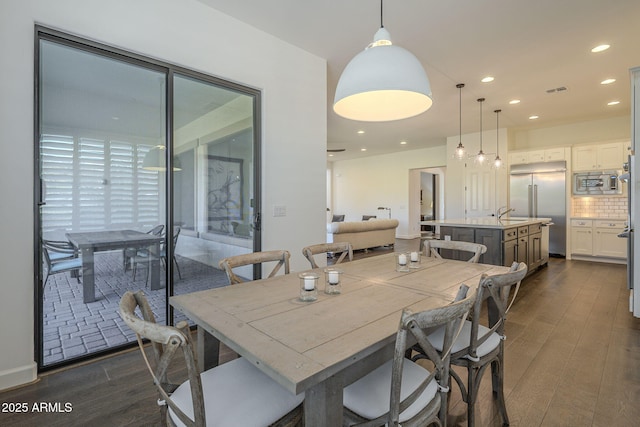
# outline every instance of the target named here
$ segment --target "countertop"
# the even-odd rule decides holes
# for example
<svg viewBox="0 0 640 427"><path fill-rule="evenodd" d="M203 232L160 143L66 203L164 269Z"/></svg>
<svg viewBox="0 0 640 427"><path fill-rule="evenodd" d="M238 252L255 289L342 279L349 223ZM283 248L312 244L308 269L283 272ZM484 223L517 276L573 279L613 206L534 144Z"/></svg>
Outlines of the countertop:
<svg viewBox="0 0 640 427"><path fill-rule="evenodd" d="M552 218L537 218L515 217L505 217L499 220L497 217L473 217L475 218L457 219L451 219L424 221L419 222L422 225L449 226L475 228L490 228L503 229L521 226L535 225L534 224L550 222Z"/></svg>

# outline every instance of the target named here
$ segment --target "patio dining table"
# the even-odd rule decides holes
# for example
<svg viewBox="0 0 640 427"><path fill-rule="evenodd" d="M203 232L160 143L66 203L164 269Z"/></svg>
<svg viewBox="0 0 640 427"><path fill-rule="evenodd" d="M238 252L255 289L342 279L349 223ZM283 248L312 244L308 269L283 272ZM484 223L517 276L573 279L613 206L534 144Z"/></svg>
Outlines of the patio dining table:
<svg viewBox="0 0 640 427"><path fill-rule="evenodd" d="M299 299L300 280L297 273L171 297L170 304L196 323L198 330L197 349L200 368L207 369L217 365L220 341L224 343L294 394L305 391L304 409L306 426L342 426L343 388L392 358L395 338L402 310L420 311L447 304L453 300L460 284L476 286L483 273L493 274L506 271L505 267L423 257L420 266L407 272L396 272L395 254L387 254L338 265L341 270L342 294L326 295L320 286L316 302L304 302ZM320 282L324 282L324 274L321 268L312 271L320 274Z"/></svg>
<svg viewBox="0 0 640 427"><path fill-rule="evenodd" d="M103 231L79 232L66 233L66 237L73 246L80 251L82 260L83 303L95 302L95 289L94 256L95 252L129 248L149 249L149 272L150 286L152 290L160 289L160 242L164 239L162 237L133 230L107 230Z"/></svg>

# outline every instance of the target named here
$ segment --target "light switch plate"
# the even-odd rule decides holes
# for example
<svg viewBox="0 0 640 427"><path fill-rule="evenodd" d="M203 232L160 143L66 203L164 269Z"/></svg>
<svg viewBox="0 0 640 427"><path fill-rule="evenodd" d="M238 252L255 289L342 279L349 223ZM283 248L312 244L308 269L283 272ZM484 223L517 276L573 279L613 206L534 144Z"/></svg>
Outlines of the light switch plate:
<svg viewBox="0 0 640 427"><path fill-rule="evenodd" d="M273 217L285 217L286 215L286 206L282 205L274 205L273 208Z"/></svg>

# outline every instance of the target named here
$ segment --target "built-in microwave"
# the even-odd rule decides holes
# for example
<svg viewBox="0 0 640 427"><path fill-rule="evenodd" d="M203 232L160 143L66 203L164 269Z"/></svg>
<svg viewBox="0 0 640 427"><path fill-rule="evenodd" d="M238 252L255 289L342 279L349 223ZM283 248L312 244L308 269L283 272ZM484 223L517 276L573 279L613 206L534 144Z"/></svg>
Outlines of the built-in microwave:
<svg viewBox="0 0 640 427"><path fill-rule="evenodd" d="M597 172L584 172L574 173L573 192L574 195L622 195L622 186L618 178L622 171L599 171Z"/></svg>

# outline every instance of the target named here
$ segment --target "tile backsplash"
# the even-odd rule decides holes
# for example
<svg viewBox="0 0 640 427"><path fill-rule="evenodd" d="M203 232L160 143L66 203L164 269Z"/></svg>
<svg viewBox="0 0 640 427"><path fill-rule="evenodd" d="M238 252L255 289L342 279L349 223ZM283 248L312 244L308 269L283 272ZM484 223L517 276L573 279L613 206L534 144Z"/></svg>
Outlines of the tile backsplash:
<svg viewBox="0 0 640 427"><path fill-rule="evenodd" d="M602 196L596 197L572 197L572 217L616 218L626 218L628 211L628 204L627 197L623 196L614 196L610 197Z"/></svg>

